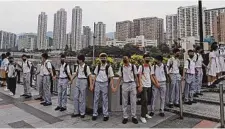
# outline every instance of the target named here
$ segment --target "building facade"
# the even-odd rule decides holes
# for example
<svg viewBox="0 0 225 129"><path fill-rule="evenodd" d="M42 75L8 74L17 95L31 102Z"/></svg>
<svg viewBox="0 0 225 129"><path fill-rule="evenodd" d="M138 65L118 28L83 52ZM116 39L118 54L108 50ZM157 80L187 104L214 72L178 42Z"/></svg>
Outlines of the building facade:
<svg viewBox="0 0 225 129"><path fill-rule="evenodd" d="M167 15L166 18L166 36L167 44L171 46L172 45L174 40L178 40L178 36L177 38L178 35L177 30L178 32L177 27L177 14L172 14L174 15Z"/></svg>
<svg viewBox="0 0 225 129"><path fill-rule="evenodd" d="M18 50L33 50L37 49L37 34L31 33L27 33L20 35L18 38ZM45 39L46 41L46 38Z"/></svg>
<svg viewBox="0 0 225 129"><path fill-rule="evenodd" d="M61 9L57 11L58 12L54 14L54 24L53 35L53 39L54 49L60 50L65 48L66 42L66 35L67 19L67 11L66 13L65 9Z"/></svg>
<svg viewBox="0 0 225 129"><path fill-rule="evenodd" d="M133 29L134 25L132 21L122 21L120 22L116 22L116 39L120 41L124 41L128 38L132 38L133 36Z"/></svg>
<svg viewBox="0 0 225 129"><path fill-rule="evenodd" d="M86 43L87 41L86 45L83 46L86 46L82 48L84 48L90 46L94 45L93 44L93 35L91 31L91 28L88 26L83 26L83 35L85 35L86 39Z"/></svg>
<svg viewBox="0 0 225 129"><path fill-rule="evenodd" d="M71 36L71 33L67 33L66 38L66 43L68 46L71 51L72 49Z"/></svg>
<svg viewBox="0 0 225 129"><path fill-rule="evenodd" d="M225 11L224 13L220 13L217 17L214 17L212 26L213 34L212 32L214 39L215 37L215 41L220 42L221 42L225 43Z"/></svg>
<svg viewBox="0 0 225 129"><path fill-rule="evenodd" d="M82 21L82 10L79 6L75 6L77 7L73 8L72 13L72 21L71 36L72 50L74 51L81 50L82 48L81 37Z"/></svg>
<svg viewBox="0 0 225 129"><path fill-rule="evenodd" d="M39 14L38 19L38 24L37 39L37 46L38 50L43 50L47 49L46 35L47 31L47 14L46 16L45 12L41 12L41 14Z"/></svg>
<svg viewBox="0 0 225 129"><path fill-rule="evenodd" d="M106 26L103 22L99 22L95 25L94 32L94 37L95 35L94 44L96 46L106 46Z"/></svg>
<svg viewBox="0 0 225 129"><path fill-rule="evenodd" d="M0 31L0 49L9 49L13 47L15 47L16 43L17 34L16 36L16 34L4 31Z"/></svg>

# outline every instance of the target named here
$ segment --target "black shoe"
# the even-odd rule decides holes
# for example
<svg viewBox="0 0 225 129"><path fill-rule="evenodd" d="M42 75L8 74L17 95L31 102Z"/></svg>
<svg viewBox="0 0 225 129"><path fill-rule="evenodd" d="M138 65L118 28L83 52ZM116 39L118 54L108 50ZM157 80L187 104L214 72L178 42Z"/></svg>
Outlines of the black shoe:
<svg viewBox="0 0 225 129"><path fill-rule="evenodd" d="M192 102L190 101L186 102L184 102L184 104L191 105L192 105Z"/></svg>
<svg viewBox="0 0 225 129"><path fill-rule="evenodd" d="M47 103L43 104L43 106L49 106L53 104L51 103Z"/></svg>
<svg viewBox="0 0 225 129"><path fill-rule="evenodd" d="M154 113L152 112L151 111L149 115L151 116L154 116Z"/></svg>
<svg viewBox="0 0 225 129"><path fill-rule="evenodd" d="M35 100L42 100L42 97L37 97L39 98L35 98Z"/></svg>
<svg viewBox="0 0 225 129"><path fill-rule="evenodd" d="M57 106L55 109L55 111L57 111L61 109L61 107Z"/></svg>
<svg viewBox="0 0 225 129"><path fill-rule="evenodd" d="M108 121L109 119L109 117L105 117L104 116L103 121Z"/></svg>
<svg viewBox="0 0 225 129"><path fill-rule="evenodd" d="M196 94L194 94L194 97L200 97Z"/></svg>
<svg viewBox="0 0 225 129"><path fill-rule="evenodd" d="M81 115L80 118L85 118L85 115Z"/></svg>
<svg viewBox="0 0 225 129"><path fill-rule="evenodd" d="M63 107L59 110L62 112L67 110L67 108L63 108Z"/></svg>
<svg viewBox="0 0 225 129"><path fill-rule="evenodd" d="M72 118L79 117L81 115L79 114L72 114L71 116Z"/></svg>
<svg viewBox="0 0 225 129"><path fill-rule="evenodd" d="M160 116L163 117L166 115L163 113L159 113Z"/></svg>
<svg viewBox="0 0 225 129"><path fill-rule="evenodd" d="M21 94L23 95L19 95L22 97L28 96L25 94Z"/></svg>
<svg viewBox="0 0 225 129"><path fill-rule="evenodd" d="M134 124L138 124L138 122L137 118L132 117L132 121Z"/></svg>
<svg viewBox="0 0 225 129"><path fill-rule="evenodd" d="M128 120L128 118L124 118L122 122L123 124L127 124Z"/></svg>
<svg viewBox="0 0 225 129"><path fill-rule="evenodd" d="M203 96L203 94L202 93L198 93L198 95Z"/></svg>
<svg viewBox="0 0 225 129"><path fill-rule="evenodd" d="M46 102L42 102L39 104L43 105L47 103Z"/></svg>
<svg viewBox="0 0 225 129"><path fill-rule="evenodd" d="M174 104L175 107L180 107L180 105L178 104Z"/></svg>
<svg viewBox="0 0 225 129"><path fill-rule="evenodd" d="M26 97L25 95L25 99L31 98L32 96L31 95L27 95Z"/></svg>
<svg viewBox="0 0 225 129"><path fill-rule="evenodd" d="M193 101L195 100L191 101L191 103L197 103L197 101Z"/></svg>
<svg viewBox="0 0 225 129"><path fill-rule="evenodd" d="M173 108L173 104L169 104L168 106L169 108Z"/></svg>
<svg viewBox="0 0 225 129"><path fill-rule="evenodd" d="M92 120L94 121L97 120L97 116L92 116Z"/></svg>

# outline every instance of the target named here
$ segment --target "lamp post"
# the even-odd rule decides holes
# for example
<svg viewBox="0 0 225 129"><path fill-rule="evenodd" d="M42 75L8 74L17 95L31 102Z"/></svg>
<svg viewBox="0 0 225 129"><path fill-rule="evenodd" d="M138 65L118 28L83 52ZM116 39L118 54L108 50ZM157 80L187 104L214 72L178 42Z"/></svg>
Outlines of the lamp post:
<svg viewBox="0 0 225 129"><path fill-rule="evenodd" d="M96 36L95 31L95 27L96 25L94 21L94 28L93 41L93 62L92 62L94 65L95 55L95 40Z"/></svg>
<svg viewBox="0 0 225 129"><path fill-rule="evenodd" d="M200 45L203 50L203 28L202 15L202 1L200 0L198 0L198 7L199 11L198 9L199 15L198 14L199 18L199 29L200 41Z"/></svg>

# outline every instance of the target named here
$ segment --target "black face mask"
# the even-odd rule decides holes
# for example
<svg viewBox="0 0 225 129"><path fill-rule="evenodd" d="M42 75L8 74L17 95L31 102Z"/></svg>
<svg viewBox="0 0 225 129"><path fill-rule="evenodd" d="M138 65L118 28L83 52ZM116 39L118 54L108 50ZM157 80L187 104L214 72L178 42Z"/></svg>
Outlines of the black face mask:
<svg viewBox="0 0 225 129"><path fill-rule="evenodd" d="M101 61L104 65L106 62L106 60L101 60Z"/></svg>
<svg viewBox="0 0 225 129"><path fill-rule="evenodd" d="M194 56L195 55L190 55L188 56L192 59Z"/></svg>
<svg viewBox="0 0 225 129"><path fill-rule="evenodd" d="M179 56L180 55L176 55L174 56L178 58Z"/></svg>
<svg viewBox="0 0 225 129"><path fill-rule="evenodd" d="M25 59L21 59L25 62L27 60Z"/></svg>
<svg viewBox="0 0 225 129"><path fill-rule="evenodd" d="M151 61L149 60L144 61L147 63L148 63Z"/></svg>
<svg viewBox="0 0 225 129"><path fill-rule="evenodd" d="M123 60L123 61L126 65L128 62L127 60Z"/></svg>
<svg viewBox="0 0 225 129"><path fill-rule="evenodd" d="M64 64L64 60L61 60L61 64Z"/></svg>

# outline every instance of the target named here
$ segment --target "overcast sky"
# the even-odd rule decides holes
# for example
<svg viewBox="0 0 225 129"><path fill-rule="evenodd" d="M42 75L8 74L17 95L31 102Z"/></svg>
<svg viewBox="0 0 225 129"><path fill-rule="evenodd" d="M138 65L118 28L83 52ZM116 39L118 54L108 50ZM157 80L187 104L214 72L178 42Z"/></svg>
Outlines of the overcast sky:
<svg viewBox="0 0 225 129"><path fill-rule="evenodd" d="M48 31L53 31L53 25L54 13L61 8L64 8L67 12L67 32L70 32L71 28L72 9L76 6L80 6L83 11L83 26L91 26L93 29L93 22L103 21L106 25L106 32L111 32L115 31L115 26L117 21L131 20L137 18L146 17L150 17L154 16L165 19L166 14L173 14L177 13L177 8L180 6L196 5L198 4L197 0L195 1L191 1L132 1L134 2L128 1L76 1L24 1L0 1L0 30L3 30L16 33L16 34L26 32L32 32L37 33L37 28L38 16L42 11L47 13L48 17ZM203 0L203 6L209 9L214 8L225 7L225 0L215 1L214 0L208 1Z"/></svg>

